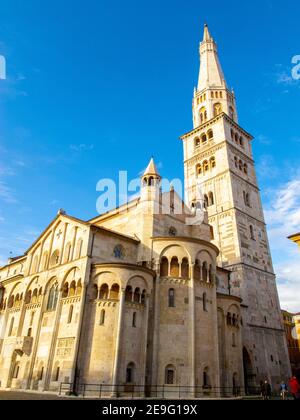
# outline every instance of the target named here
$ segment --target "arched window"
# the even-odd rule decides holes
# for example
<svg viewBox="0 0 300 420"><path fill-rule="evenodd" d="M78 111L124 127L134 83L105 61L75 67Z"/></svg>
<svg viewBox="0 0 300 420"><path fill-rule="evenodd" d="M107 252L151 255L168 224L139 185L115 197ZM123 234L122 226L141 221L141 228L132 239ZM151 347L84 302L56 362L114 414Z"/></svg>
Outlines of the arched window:
<svg viewBox="0 0 300 420"><path fill-rule="evenodd" d="M66 282L63 287L62 298L64 299L68 297L69 293L69 286L68 282Z"/></svg>
<svg viewBox="0 0 300 420"><path fill-rule="evenodd" d="M40 288L38 294L38 303L41 303L42 301L43 292L42 288Z"/></svg>
<svg viewBox="0 0 300 420"><path fill-rule="evenodd" d="M148 181L148 185L149 187L154 186L154 177L149 177Z"/></svg>
<svg viewBox="0 0 300 420"><path fill-rule="evenodd" d="M128 384L132 384L134 383L135 371L135 367L134 363L129 363L126 370L126 383Z"/></svg>
<svg viewBox="0 0 300 420"><path fill-rule="evenodd" d="M32 335L32 328L29 328L27 333L27 337L31 337Z"/></svg>
<svg viewBox="0 0 300 420"><path fill-rule="evenodd" d="M134 294L134 302L136 303L140 303L141 294L140 289L141 288L136 288Z"/></svg>
<svg viewBox="0 0 300 420"><path fill-rule="evenodd" d="M146 302L146 291L145 289L142 293L141 300L141 302L144 306Z"/></svg>
<svg viewBox="0 0 300 420"><path fill-rule="evenodd" d="M73 297L75 296L76 288L76 282L73 280L70 286L69 293L69 297Z"/></svg>
<svg viewBox="0 0 300 420"><path fill-rule="evenodd" d="M220 103L216 103L215 105L214 103L214 117L215 117L221 114L222 112L222 105Z"/></svg>
<svg viewBox="0 0 300 420"><path fill-rule="evenodd" d="M76 296L81 296L82 292L82 284L80 279L77 283L76 288Z"/></svg>
<svg viewBox="0 0 300 420"><path fill-rule="evenodd" d="M186 279L190 278L189 267L189 262L187 258L185 258L182 260L181 273L181 277Z"/></svg>
<svg viewBox="0 0 300 420"><path fill-rule="evenodd" d="M207 120L207 112L205 107L202 107L200 110L200 123L202 124L206 122Z"/></svg>
<svg viewBox="0 0 300 420"><path fill-rule="evenodd" d="M203 376L203 387L206 388L210 387L210 385L209 370L208 368L204 369Z"/></svg>
<svg viewBox="0 0 300 420"><path fill-rule="evenodd" d="M163 277L168 277L169 273L169 266L168 259L165 257L164 256L161 260L160 269L160 276Z"/></svg>
<svg viewBox="0 0 300 420"><path fill-rule="evenodd" d="M201 141L204 146L207 142L207 138L206 134L203 134L201 137Z"/></svg>
<svg viewBox="0 0 300 420"><path fill-rule="evenodd" d="M248 165L246 164L244 164L244 173L247 174L248 174Z"/></svg>
<svg viewBox="0 0 300 420"><path fill-rule="evenodd" d="M109 296L109 288L107 284L103 284L105 285L102 285L100 289L100 293L99 298L102 300L107 300Z"/></svg>
<svg viewBox="0 0 300 420"><path fill-rule="evenodd" d="M215 157L212 157L210 160L210 168L213 169L216 167L216 161Z"/></svg>
<svg viewBox="0 0 300 420"><path fill-rule="evenodd" d="M71 324L73 319L73 316L74 308L72 304L69 309L68 320L68 324Z"/></svg>
<svg viewBox="0 0 300 420"><path fill-rule="evenodd" d="M201 176L202 174L202 168L201 164L197 164L196 169L196 174L197 176Z"/></svg>
<svg viewBox="0 0 300 420"><path fill-rule="evenodd" d="M9 309L13 308L14 304L14 295L10 296L8 303L8 307Z"/></svg>
<svg viewBox="0 0 300 420"><path fill-rule="evenodd" d="M12 336L13 332L14 325L14 321L15 321L14 317L13 317L10 322L10 324L8 334L9 337Z"/></svg>
<svg viewBox="0 0 300 420"><path fill-rule="evenodd" d="M132 327L135 328L137 327L137 314L135 311L133 314L132 323Z"/></svg>
<svg viewBox="0 0 300 420"><path fill-rule="evenodd" d="M201 264L199 260L198 259L195 261L194 272L194 279L196 280L200 280L201 276Z"/></svg>
<svg viewBox="0 0 300 420"><path fill-rule="evenodd" d="M20 307L20 296L21 295L17 294L15 300L15 305L13 305L17 308Z"/></svg>
<svg viewBox="0 0 300 420"><path fill-rule="evenodd" d="M195 146L196 148L200 146L201 143L199 138L197 138L199 137L195 138Z"/></svg>
<svg viewBox="0 0 300 420"><path fill-rule="evenodd" d="M214 194L211 192L209 192L208 197L208 204L209 206L213 206L214 204Z"/></svg>
<svg viewBox="0 0 300 420"><path fill-rule="evenodd" d="M60 260L60 257L59 250L55 250L52 255L50 261L50 267L53 267L58 265Z"/></svg>
<svg viewBox="0 0 300 420"><path fill-rule="evenodd" d="M235 167L238 168L238 158L236 157L234 157Z"/></svg>
<svg viewBox="0 0 300 420"><path fill-rule="evenodd" d="M105 317L106 315L105 310L101 310L100 319L100 326L104 326L105 324Z"/></svg>
<svg viewBox="0 0 300 420"><path fill-rule="evenodd" d="M203 311L206 312L207 312L207 294L205 293L203 293Z"/></svg>
<svg viewBox="0 0 300 420"><path fill-rule="evenodd" d="M235 141L238 145L239 141L239 136L236 132L235 137Z"/></svg>
<svg viewBox="0 0 300 420"><path fill-rule="evenodd" d="M240 146L243 147L244 147L244 141L242 135L239 139Z"/></svg>
<svg viewBox="0 0 300 420"><path fill-rule="evenodd" d="M239 168L242 172L243 170L243 163L240 159L239 164Z"/></svg>
<svg viewBox="0 0 300 420"><path fill-rule="evenodd" d="M32 296L32 292L30 291L29 290L26 294L25 299L25 304L30 304Z"/></svg>
<svg viewBox="0 0 300 420"><path fill-rule="evenodd" d="M126 288L125 297L126 302L132 302L133 298L133 290L131 286L127 286Z"/></svg>
<svg viewBox="0 0 300 420"><path fill-rule="evenodd" d="M173 289L169 289L168 296L168 304L169 308L175 308L175 290Z"/></svg>
<svg viewBox="0 0 300 420"><path fill-rule="evenodd" d="M172 277L177 277L178 279L179 275L179 262L177 257L173 257L171 261L171 271L170 273Z"/></svg>
<svg viewBox="0 0 300 420"><path fill-rule="evenodd" d="M204 198L204 208L207 209L209 204L209 200L207 195L205 193Z"/></svg>
<svg viewBox="0 0 300 420"><path fill-rule="evenodd" d="M59 295L59 290L58 285L53 285L50 290L49 293L47 307L47 311L55 311L56 309L57 304Z"/></svg>
<svg viewBox="0 0 300 420"><path fill-rule="evenodd" d="M169 236L174 237L178 236L177 235L177 231L176 228L172 227L170 227L169 230Z"/></svg>
<svg viewBox="0 0 300 420"><path fill-rule="evenodd" d="M168 385L174 385L175 383L175 367L172 365L168 365L165 370L165 384Z"/></svg>
<svg viewBox="0 0 300 420"><path fill-rule="evenodd" d="M207 282L208 276L208 269L207 264L205 261L202 266L202 280L205 282Z"/></svg>
<svg viewBox="0 0 300 420"><path fill-rule="evenodd" d="M39 290L35 289L32 296L32 304L36 304L38 301L38 291Z"/></svg>
<svg viewBox="0 0 300 420"><path fill-rule="evenodd" d="M114 284L111 289L110 292L110 299L114 300L118 300L119 298L119 294L120 288L118 284Z"/></svg>
<svg viewBox="0 0 300 420"><path fill-rule="evenodd" d="M210 141L213 140L214 134L213 135L213 130L209 130L207 134L208 138Z"/></svg>
<svg viewBox="0 0 300 420"><path fill-rule="evenodd" d="M204 173L208 172L209 170L209 162L208 161L204 161L203 164L203 169Z"/></svg>
<svg viewBox="0 0 300 420"><path fill-rule="evenodd" d="M234 140L234 131L235 130L231 129L231 139Z"/></svg>
<svg viewBox="0 0 300 420"><path fill-rule="evenodd" d="M212 265L210 265L209 270L209 283L213 283L214 278L213 269Z"/></svg>
<svg viewBox="0 0 300 420"><path fill-rule="evenodd" d="M231 313L228 313L227 316L227 325L231 326L232 324L232 317Z"/></svg>

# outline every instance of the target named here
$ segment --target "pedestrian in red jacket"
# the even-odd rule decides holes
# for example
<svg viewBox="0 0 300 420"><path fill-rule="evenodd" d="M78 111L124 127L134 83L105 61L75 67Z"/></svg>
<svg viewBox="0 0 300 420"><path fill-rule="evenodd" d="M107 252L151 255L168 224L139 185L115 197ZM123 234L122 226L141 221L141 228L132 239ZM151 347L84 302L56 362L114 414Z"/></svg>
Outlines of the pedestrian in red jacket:
<svg viewBox="0 0 300 420"><path fill-rule="evenodd" d="M294 376L290 381L289 383L290 391L295 401L296 400L297 400L299 396L300 391L300 387L297 378Z"/></svg>

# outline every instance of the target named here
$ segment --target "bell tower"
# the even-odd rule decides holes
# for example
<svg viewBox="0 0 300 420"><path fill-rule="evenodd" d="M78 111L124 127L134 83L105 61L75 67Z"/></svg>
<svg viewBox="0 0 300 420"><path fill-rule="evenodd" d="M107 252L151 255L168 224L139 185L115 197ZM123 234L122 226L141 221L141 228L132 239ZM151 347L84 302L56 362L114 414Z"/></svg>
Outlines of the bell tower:
<svg viewBox="0 0 300 420"><path fill-rule="evenodd" d="M182 136L184 151L185 192L187 202L192 206L197 200L197 189L200 185L212 230L213 240L220 250L219 265L231 271L231 292L243 299L243 318L242 322L244 346L247 362L245 369L245 382L247 386L256 385L267 378L274 383L288 377L290 373L290 366L282 322L281 312L265 222L252 151L253 138L238 122L237 108L234 92L228 89L218 56L217 46L205 24L203 40L200 45L200 58L201 62L198 85L194 90L193 103L193 130Z"/></svg>

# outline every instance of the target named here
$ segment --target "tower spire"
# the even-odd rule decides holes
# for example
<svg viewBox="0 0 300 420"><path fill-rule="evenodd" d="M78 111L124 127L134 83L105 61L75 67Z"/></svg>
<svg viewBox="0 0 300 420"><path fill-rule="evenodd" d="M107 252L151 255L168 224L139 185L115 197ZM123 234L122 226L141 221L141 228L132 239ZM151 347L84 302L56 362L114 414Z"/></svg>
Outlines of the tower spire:
<svg viewBox="0 0 300 420"><path fill-rule="evenodd" d="M229 91L227 86L222 68L218 56L217 45L210 33L207 23L204 27L203 41L200 44L200 69L198 83L198 87L195 88L193 102L193 118L194 128L195 128L205 123L211 119L225 112L230 118L236 122L238 121L237 114L235 96L233 92Z"/></svg>
<svg viewBox="0 0 300 420"><path fill-rule="evenodd" d="M203 42L212 40L212 38L210 34L209 29L207 24L205 24L204 29L204 33Z"/></svg>
<svg viewBox="0 0 300 420"><path fill-rule="evenodd" d="M198 91L201 91L207 88L213 87L220 88L227 88L223 72L219 61L217 49L217 45L211 35L207 24L205 24L204 31L203 41L200 45L200 59L201 63L200 70L198 87Z"/></svg>

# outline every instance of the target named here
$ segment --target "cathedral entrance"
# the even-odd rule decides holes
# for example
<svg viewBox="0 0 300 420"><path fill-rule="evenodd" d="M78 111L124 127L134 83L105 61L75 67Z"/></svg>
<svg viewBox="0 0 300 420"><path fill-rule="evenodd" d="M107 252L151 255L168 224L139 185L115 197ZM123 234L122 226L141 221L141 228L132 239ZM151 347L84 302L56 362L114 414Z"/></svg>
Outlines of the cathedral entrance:
<svg viewBox="0 0 300 420"><path fill-rule="evenodd" d="M255 389L256 383L255 385L255 380L256 376L253 370L253 368L250 356L246 348L244 346L243 353L243 357L244 375L245 391L246 395L250 395L256 391Z"/></svg>

